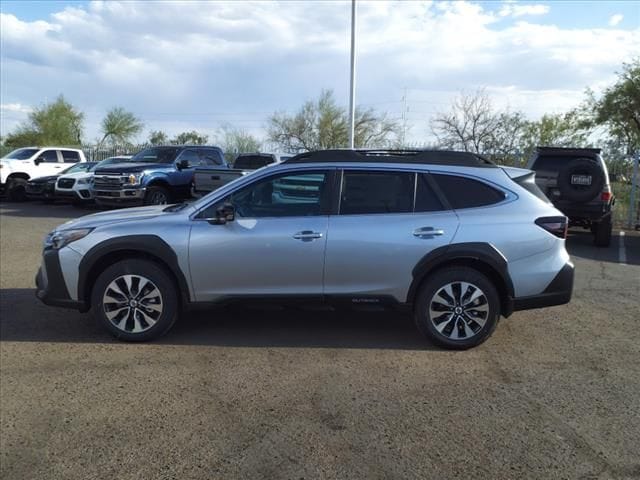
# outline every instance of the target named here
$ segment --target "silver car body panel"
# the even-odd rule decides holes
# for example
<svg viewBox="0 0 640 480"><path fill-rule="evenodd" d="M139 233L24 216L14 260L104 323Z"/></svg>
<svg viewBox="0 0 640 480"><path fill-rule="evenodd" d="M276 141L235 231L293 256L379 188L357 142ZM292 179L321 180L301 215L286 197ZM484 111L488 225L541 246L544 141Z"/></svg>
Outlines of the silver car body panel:
<svg viewBox="0 0 640 480"><path fill-rule="evenodd" d="M343 294L392 296L399 302L406 302L414 267L423 257L436 248L452 244L480 242L493 246L506 261L517 298L542 293L569 258L563 241L534 224L535 219L544 216L561 216L560 212L513 182L509 176L518 173L501 169L440 165L403 164L321 163L297 164L282 163L270 165L235 180L176 212L165 212L165 206L133 208L90 215L64 224L59 229L94 228L90 234L60 252L62 268L69 292L77 300L78 261L94 246L113 238L154 234L173 249L188 285L190 301L208 302L235 295L262 295ZM451 211L398 214L344 215L253 219L239 218L225 225L213 225L197 216L203 209L220 201L239 188L272 174L321 169L353 169L431 172L467 176L494 186L505 192L505 200L495 205ZM303 231L319 232L321 237L306 241L294 238L295 234ZM415 232L429 227L443 233L419 236Z"/></svg>

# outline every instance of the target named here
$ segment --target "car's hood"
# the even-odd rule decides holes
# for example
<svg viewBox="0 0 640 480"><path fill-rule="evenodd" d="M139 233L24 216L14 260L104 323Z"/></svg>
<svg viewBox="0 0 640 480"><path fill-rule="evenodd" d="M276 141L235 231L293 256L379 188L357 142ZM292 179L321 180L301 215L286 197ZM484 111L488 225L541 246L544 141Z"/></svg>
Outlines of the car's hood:
<svg viewBox="0 0 640 480"><path fill-rule="evenodd" d="M171 215L172 213L162 211L167 208L167 205L159 205L157 206L150 206L134 208L129 208L107 211L89 215L78 218L65 223L59 226L56 230L60 231L64 230L80 228L94 228L110 224L128 221L137 223L141 221L153 218L162 215Z"/></svg>
<svg viewBox="0 0 640 480"><path fill-rule="evenodd" d="M77 173L73 173L61 175L61 178L70 178L75 179L90 178L93 176L93 172L75 172Z"/></svg>
<svg viewBox="0 0 640 480"><path fill-rule="evenodd" d="M53 175L49 176L46 176L34 178L29 180L29 183L45 183L49 181L55 180L60 176L58 175Z"/></svg>
<svg viewBox="0 0 640 480"><path fill-rule="evenodd" d="M95 171L95 175L111 175L135 173L150 169L155 170L166 168L171 168L173 164L161 163L146 163L142 162L138 163L129 163L125 162L102 167Z"/></svg>

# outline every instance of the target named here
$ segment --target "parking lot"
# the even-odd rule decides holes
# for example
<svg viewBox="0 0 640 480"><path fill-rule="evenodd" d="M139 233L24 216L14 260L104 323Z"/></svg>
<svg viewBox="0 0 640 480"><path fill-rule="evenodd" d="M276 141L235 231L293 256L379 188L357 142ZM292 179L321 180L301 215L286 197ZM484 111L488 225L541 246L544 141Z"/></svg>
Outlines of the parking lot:
<svg viewBox="0 0 640 480"><path fill-rule="evenodd" d="M390 312L333 312L314 307L274 309L228 308L188 315L162 340L146 344L117 343L86 314L43 306L34 296L34 276L39 264L42 239L49 230L69 219L92 211L60 205L0 203L0 457L2 478L128 479L245 478L539 478L631 479L640 477L640 234L628 230L621 240L618 228L610 249L597 249L586 232L571 232L567 247L577 268L574 298L570 304L543 310L520 312L501 322L492 338L476 349L455 353L432 346L419 336L408 316Z"/></svg>

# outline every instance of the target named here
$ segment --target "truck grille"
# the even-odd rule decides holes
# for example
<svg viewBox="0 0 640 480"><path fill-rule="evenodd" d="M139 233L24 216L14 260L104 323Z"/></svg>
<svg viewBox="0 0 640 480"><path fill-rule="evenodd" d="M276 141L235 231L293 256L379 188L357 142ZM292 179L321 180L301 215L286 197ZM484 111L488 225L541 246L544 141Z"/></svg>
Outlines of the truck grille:
<svg viewBox="0 0 640 480"><path fill-rule="evenodd" d="M113 190L120 189L123 185L126 177L116 176L106 176L94 175L93 180L93 185L94 189L102 189Z"/></svg>
<svg viewBox="0 0 640 480"><path fill-rule="evenodd" d="M75 183L75 179L63 178L58 180L58 187L61 188L68 189L72 188Z"/></svg>

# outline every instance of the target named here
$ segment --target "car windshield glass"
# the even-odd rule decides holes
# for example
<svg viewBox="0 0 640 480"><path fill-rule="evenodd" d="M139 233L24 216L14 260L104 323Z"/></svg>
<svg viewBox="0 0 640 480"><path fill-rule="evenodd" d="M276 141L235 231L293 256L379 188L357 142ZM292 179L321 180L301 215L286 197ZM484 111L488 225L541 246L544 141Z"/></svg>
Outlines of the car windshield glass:
<svg viewBox="0 0 640 480"><path fill-rule="evenodd" d="M97 164L93 162L82 162L74 165L63 171L62 173L65 174L75 173L88 171Z"/></svg>
<svg viewBox="0 0 640 480"><path fill-rule="evenodd" d="M138 153L130 159L125 160L126 162L135 163L170 163L175 160L178 148L166 147L160 148L148 148Z"/></svg>
<svg viewBox="0 0 640 480"><path fill-rule="evenodd" d="M1 158L7 159L11 159L24 160L29 158L39 151L38 149L26 148L22 148L13 151Z"/></svg>

